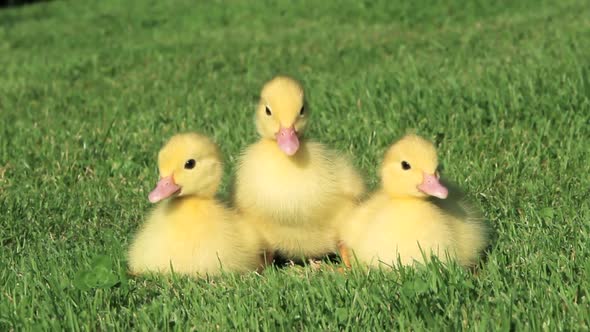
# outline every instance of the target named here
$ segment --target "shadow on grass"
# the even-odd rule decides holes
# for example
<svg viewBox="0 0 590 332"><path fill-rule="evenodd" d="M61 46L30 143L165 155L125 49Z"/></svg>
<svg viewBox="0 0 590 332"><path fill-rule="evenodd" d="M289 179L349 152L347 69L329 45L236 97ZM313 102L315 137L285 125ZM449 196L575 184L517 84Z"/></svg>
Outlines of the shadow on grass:
<svg viewBox="0 0 590 332"><path fill-rule="evenodd" d="M27 5L31 5L36 3L47 2L52 1L50 0L0 0L0 9L4 8L22 6Z"/></svg>
<svg viewBox="0 0 590 332"><path fill-rule="evenodd" d="M309 260L297 259L293 259L293 260L286 258L279 253L276 253L273 261L272 266L279 269L286 268L295 265L304 267L309 265ZM322 263L341 264L341 258L336 254L330 254L325 256L318 259L314 259L314 261L318 261Z"/></svg>
<svg viewBox="0 0 590 332"><path fill-rule="evenodd" d="M441 209L450 214L454 217L463 220L467 220L468 223L476 223L480 225L487 238L487 244L482 250L477 264L471 267L472 271L477 270L479 266L484 265L488 262L488 257L498 239L498 235L490 220L486 220L481 210L476 206L472 200L468 198L466 192L461 189L458 185L446 179L442 179L442 183L449 189L449 196L444 200L429 198L430 201Z"/></svg>

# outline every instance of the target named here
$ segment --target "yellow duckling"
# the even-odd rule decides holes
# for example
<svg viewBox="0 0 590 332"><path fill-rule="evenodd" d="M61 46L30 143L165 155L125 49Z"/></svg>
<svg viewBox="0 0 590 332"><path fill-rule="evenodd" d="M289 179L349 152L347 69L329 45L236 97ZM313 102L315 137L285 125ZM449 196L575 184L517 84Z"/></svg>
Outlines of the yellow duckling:
<svg viewBox="0 0 590 332"><path fill-rule="evenodd" d="M158 155L160 179L156 187L149 195L150 202L155 203L165 200L157 206L136 236L129 250L129 266L132 273L136 274L152 271L166 273L172 270L178 273L191 275L218 274L221 270L231 272L242 272L255 270L261 265L259 245L255 231L245 223L238 221L237 215L216 201L214 197L222 177L222 166L217 146L206 137L193 133L173 136L160 151Z"/></svg>
<svg viewBox="0 0 590 332"><path fill-rule="evenodd" d="M395 265L399 261L406 266L416 262L423 263L434 254L443 262L448 258L457 259L461 265L473 265L488 242L488 231L479 214L464 201L452 199L444 201L450 192L439 180L437 155L434 145L423 138L410 134L397 142L386 153L381 170L382 188L369 199L358 207L343 224L341 236L344 246L341 254L346 265L350 265L348 260L357 260L361 263L376 267L380 264ZM344 247L348 248L355 257L350 257L349 253Z"/></svg>
<svg viewBox="0 0 590 332"><path fill-rule="evenodd" d="M349 161L339 153L327 149L324 145L306 140L302 136L308 121L309 111L305 105L304 92L301 85L291 78L278 76L264 85L256 112L255 122L261 140L247 148L241 157L235 187L235 203L239 210L249 218L265 241L267 250L266 255L267 262L271 261L273 253L277 251L286 258L316 258L326 254L336 252L338 243L336 222L353 208L365 190L363 181Z"/></svg>

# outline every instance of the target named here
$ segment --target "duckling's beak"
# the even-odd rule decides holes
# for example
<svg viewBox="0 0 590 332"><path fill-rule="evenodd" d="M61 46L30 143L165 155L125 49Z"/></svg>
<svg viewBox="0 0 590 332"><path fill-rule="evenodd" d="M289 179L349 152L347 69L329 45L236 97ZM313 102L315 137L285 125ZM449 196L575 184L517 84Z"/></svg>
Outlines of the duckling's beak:
<svg viewBox="0 0 590 332"><path fill-rule="evenodd" d="M295 154L299 148L300 142L299 144L299 139L295 130L293 126L289 127L290 128L285 128L281 126L280 130L276 133L276 137L277 143L279 147L283 152L289 156L291 156Z"/></svg>
<svg viewBox="0 0 590 332"><path fill-rule="evenodd" d="M448 189L440 183L439 179L436 175L424 173L423 177L423 181L418 187L419 190L428 195L443 199L447 198L448 194Z"/></svg>
<svg viewBox="0 0 590 332"><path fill-rule="evenodd" d="M148 197L151 203L156 203L171 196L180 191L181 187L176 184L175 183L172 175L167 177L161 178L158 182L155 189L151 191Z"/></svg>

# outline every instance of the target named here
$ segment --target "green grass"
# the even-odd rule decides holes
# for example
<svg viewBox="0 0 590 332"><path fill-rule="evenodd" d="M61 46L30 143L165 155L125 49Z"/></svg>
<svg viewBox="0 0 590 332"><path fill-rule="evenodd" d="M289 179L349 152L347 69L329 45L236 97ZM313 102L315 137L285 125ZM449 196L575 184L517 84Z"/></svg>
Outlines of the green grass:
<svg viewBox="0 0 590 332"><path fill-rule="evenodd" d="M306 1L196 2L118 1L53 2L0 10L0 330L44 329L157 330L301 329L336 330L417 329L588 330L590 313L590 175L590 2L582 0L566 1L413 2L367 1L326 2ZM409 129L437 141L445 176L463 186L482 209L497 234L487 259L473 273L454 266L433 265L421 270L356 272L347 276L304 268L267 270L263 275L227 276L214 280L195 281L184 277L127 279L119 274L130 238L150 210L147 194L157 177L155 156L162 143L175 132L194 130L213 136L225 154L226 174L219 196L228 200L238 152L256 139L252 113L261 84L277 73L291 74L305 82L313 115L309 136L351 155L373 189L377 184L376 170L386 146ZM81 283L80 274L98 277L95 285ZM92 267L94 258L108 256L103 265Z"/></svg>

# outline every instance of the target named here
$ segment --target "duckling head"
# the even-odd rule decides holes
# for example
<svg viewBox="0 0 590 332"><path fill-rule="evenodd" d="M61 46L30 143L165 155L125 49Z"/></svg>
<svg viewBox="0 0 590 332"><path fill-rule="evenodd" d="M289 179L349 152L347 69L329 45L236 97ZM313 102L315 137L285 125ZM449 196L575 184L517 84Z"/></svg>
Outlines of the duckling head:
<svg viewBox="0 0 590 332"><path fill-rule="evenodd" d="M438 163L436 149L432 143L416 135L407 135L392 145L386 153L381 170L382 185L384 189L390 196L398 198L405 198L410 197L423 198L429 196L433 196L444 200L448 195L448 189L440 183L439 176L437 171Z"/></svg>
<svg viewBox="0 0 590 332"><path fill-rule="evenodd" d="M276 140L278 146L286 155L290 156L294 155L298 151L300 143L299 141L307 123L308 111L305 106L304 93L302 86L298 82L291 78L283 76L279 76L274 78L265 84L261 92L260 100L256 112L256 126L259 134L265 138Z"/></svg>
<svg viewBox="0 0 590 332"><path fill-rule="evenodd" d="M215 195L222 177L222 166L217 146L206 137L195 133L174 135L160 151L158 157L158 163L160 178L155 188L150 192L149 197L150 202L155 203L173 196L197 196L205 198L211 198Z"/></svg>

